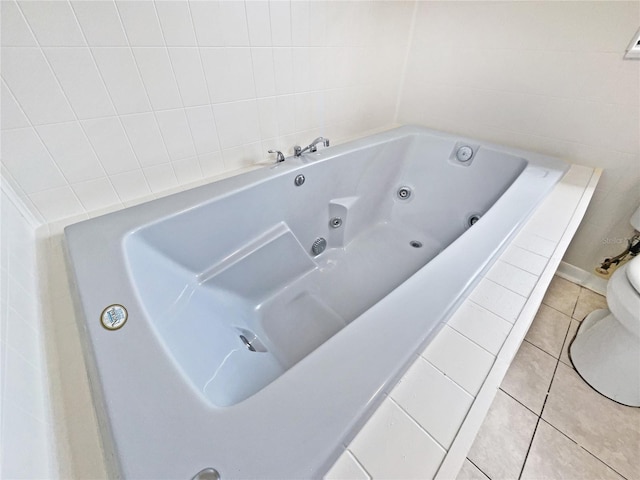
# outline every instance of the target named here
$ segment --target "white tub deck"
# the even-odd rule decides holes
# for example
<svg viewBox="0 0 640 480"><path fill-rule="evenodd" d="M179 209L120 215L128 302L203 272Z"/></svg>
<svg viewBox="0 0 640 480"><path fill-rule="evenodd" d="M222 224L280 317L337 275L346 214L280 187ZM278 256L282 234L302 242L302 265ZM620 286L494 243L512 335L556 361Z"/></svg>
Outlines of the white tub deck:
<svg viewBox="0 0 640 480"><path fill-rule="evenodd" d="M603 171L574 164L541 205L437 336L416 359L413 365L351 442L328 473L325 479L455 479L460 469L501 383L532 322L550 282L582 220Z"/></svg>

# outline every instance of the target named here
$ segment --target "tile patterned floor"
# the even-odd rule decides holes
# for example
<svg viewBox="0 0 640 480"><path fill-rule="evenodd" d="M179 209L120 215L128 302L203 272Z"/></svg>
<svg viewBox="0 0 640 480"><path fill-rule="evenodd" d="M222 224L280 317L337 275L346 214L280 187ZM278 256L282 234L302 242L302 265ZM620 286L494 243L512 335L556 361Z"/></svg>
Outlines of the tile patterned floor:
<svg viewBox="0 0 640 480"><path fill-rule="evenodd" d="M605 297L555 276L529 331L506 376L478 435L458 476L458 480L541 480L572 479L581 480L604 479L640 479L640 409L622 406L595 392L574 371L567 353L568 346L583 318L593 310L606 307Z"/></svg>

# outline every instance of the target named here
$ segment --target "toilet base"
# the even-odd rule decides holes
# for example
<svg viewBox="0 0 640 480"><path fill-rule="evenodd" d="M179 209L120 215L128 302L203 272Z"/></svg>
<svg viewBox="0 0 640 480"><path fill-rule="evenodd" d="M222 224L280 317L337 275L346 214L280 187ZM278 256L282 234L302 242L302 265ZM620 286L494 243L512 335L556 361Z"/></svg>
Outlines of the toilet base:
<svg viewBox="0 0 640 480"><path fill-rule="evenodd" d="M581 324L575 338L569 348L569 356L576 370L587 383L601 394L621 404L640 408L640 339L628 332L620 322L606 309L594 311L585 318Z"/></svg>

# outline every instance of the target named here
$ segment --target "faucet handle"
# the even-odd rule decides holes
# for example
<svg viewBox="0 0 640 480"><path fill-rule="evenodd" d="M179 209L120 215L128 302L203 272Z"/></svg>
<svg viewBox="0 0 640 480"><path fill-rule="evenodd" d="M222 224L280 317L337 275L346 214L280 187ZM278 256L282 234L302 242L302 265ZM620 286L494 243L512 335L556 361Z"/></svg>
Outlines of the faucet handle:
<svg viewBox="0 0 640 480"><path fill-rule="evenodd" d="M284 155L281 151L277 150L268 150L268 153L273 153L277 154L276 161L276 163L282 162L285 160L285 156Z"/></svg>

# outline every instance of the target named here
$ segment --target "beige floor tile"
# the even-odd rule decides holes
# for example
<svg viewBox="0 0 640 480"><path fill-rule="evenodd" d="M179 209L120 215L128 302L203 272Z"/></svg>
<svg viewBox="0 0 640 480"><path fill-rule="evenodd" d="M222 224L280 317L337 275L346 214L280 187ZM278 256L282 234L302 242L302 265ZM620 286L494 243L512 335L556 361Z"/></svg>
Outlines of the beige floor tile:
<svg viewBox="0 0 640 480"><path fill-rule="evenodd" d="M501 385L501 389L517 400L538 415L541 413L548 390L552 380L557 361L555 358L529 343L524 341L514 359Z"/></svg>
<svg viewBox="0 0 640 480"><path fill-rule="evenodd" d="M517 479L523 465L530 442L534 432L537 419L536 415L501 391L499 390L470 451L468 457L475 465L491 479Z"/></svg>
<svg viewBox="0 0 640 480"><path fill-rule="evenodd" d="M571 319L570 317L542 303L525 338L528 341L556 358L559 358L566 335Z"/></svg>
<svg viewBox="0 0 640 480"><path fill-rule="evenodd" d="M465 461L461 469L456 478L456 480L490 480L486 475L467 459Z"/></svg>
<svg viewBox="0 0 640 480"><path fill-rule="evenodd" d="M521 480L541 480L545 479L554 480L565 479L570 480L600 479L623 480L623 478L605 464L586 451L577 444L544 421L540 421L537 428L525 465L522 475Z"/></svg>
<svg viewBox="0 0 640 480"><path fill-rule="evenodd" d="M580 291L581 287L562 278L554 276L543 300L543 303L569 316L572 316Z"/></svg>
<svg viewBox="0 0 640 480"><path fill-rule="evenodd" d="M568 349L571 342L575 336L579 326L580 322L576 319L572 319L563 347L560 359L561 362L570 367L573 368L573 366L570 360L568 353Z"/></svg>
<svg viewBox="0 0 640 480"><path fill-rule="evenodd" d="M640 479L640 409L621 405L614 402L599 394L585 383L572 368L559 363L543 413L542 418L628 479Z"/></svg>
<svg viewBox="0 0 640 480"><path fill-rule="evenodd" d="M581 321L590 313L595 310L600 309L607 308L606 297L596 293L588 289L580 287L581 289L573 315L572 315L576 320Z"/></svg>

